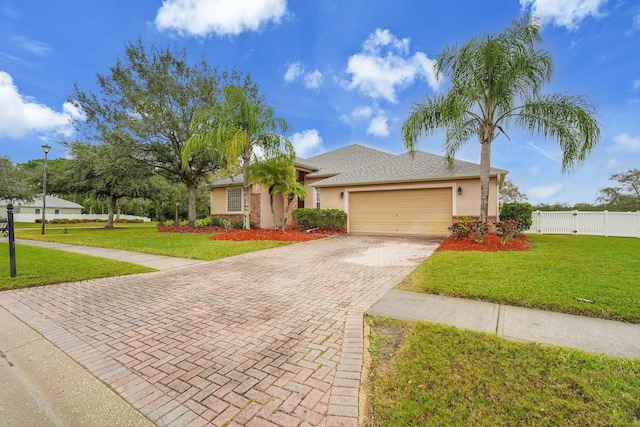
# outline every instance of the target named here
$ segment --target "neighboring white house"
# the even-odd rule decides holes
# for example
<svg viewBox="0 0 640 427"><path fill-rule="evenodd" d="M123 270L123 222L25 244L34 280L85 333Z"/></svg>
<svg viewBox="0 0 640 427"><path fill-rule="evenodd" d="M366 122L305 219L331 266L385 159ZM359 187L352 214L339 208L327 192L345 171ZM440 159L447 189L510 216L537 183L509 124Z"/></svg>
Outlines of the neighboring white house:
<svg viewBox="0 0 640 427"><path fill-rule="evenodd" d="M82 212L82 205L53 196L46 196L46 214L61 215L80 215ZM14 213L38 215L41 215L43 206L42 197L34 199L32 202L20 201L13 201ZM9 201L0 199L0 217L7 217L7 212L6 208Z"/></svg>

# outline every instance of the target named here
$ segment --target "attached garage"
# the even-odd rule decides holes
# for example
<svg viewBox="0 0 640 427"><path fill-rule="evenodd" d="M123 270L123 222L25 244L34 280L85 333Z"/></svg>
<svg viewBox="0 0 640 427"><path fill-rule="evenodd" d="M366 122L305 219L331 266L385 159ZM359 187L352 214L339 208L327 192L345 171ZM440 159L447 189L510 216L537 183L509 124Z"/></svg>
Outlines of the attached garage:
<svg viewBox="0 0 640 427"><path fill-rule="evenodd" d="M452 222L453 205L452 200L452 187L442 188L402 189L367 191L350 191L348 197L349 231L353 233L376 234L446 235Z"/></svg>

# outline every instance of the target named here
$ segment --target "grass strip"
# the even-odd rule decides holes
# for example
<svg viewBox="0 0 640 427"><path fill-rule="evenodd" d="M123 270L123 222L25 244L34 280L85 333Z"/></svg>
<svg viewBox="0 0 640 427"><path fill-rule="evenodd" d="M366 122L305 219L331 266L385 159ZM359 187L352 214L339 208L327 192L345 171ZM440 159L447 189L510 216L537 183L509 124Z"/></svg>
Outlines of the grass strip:
<svg viewBox="0 0 640 427"><path fill-rule="evenodd" d="M167 233L159 233L156 227L142 226L128 226L121 228L108 229L100 228L83 228L55 229L47 231L45 235L41 235L38 230L24 230L16 232L16 237L20 238L78 245L119 249L159 255L205 260L214 260L240 254L284 245L288 242L260 241L247 241L243 242L227 241L212 241L209 234Z"/></svg>
<svg viewBox="0 0 640 427"><path fill-rule="evenodd" d="M150 268L133 264L56 250L20 245L16 245L16 266L17 274L15 278L10 277L9 252L8 243L1 242L0 250L0 290L4 290L66 282L78 281L99 278L149 272L155 270Z"/></svg>
<svg viewBox="0 0 640 427"><path fill-rule="evenodd" d="M377 318L368 318L372 328L371 345L372 358L371 395L368 420L370 426L433 426L456 425L493 426L529 425L541 426L570 425L582 426L603 425L640 425L640 359L631 360L591 354L576 350L509 341L487 334L421 322L403 322Z"/></svg>
<svg viewBox="0 0 640 427"><path fill-rule="evenodd" d="M454 251L436 252L412 273L399 287L401 289L489 301L525 307L542 309L636 323L640 323L640 287L637 282L640 275L640 239L585 236L531 235L533 249L525 252L458 252Z"/></svg>

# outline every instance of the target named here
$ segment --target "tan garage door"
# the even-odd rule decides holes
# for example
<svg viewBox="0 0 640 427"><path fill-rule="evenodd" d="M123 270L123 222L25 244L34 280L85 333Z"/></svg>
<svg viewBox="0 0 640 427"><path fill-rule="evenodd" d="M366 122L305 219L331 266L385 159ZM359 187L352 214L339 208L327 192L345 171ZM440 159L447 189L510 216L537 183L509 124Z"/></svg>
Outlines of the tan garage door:
<svg viewBox="0 0 640 427"><path fill-rule="evenodd" d="M349 212L350 232L357 233L388 234L443 235L449 234L447 229L452 223L452 188L448 188L395 190L349 192Z"/></svg>

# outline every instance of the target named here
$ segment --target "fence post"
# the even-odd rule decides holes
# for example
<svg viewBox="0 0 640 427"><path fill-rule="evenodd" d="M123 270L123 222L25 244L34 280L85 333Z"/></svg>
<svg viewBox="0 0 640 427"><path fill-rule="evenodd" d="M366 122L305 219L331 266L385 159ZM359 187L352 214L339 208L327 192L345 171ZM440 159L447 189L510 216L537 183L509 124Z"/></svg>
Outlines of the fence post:
<svg viewBox="0 0 640 427"><path fill-rule="evenodd" d="M15 247L14 220L13 217L13 205L9 202L6 207L7 212L9 249L10 263L10 277L16 277L16 270Z"/></svg>
<svg viewBox="0 0 640 427"><path fill-rule="evenodd" d="M607 222L608 216L608 210L604 210L604 237L608 237L608 220Z"/></svg>

